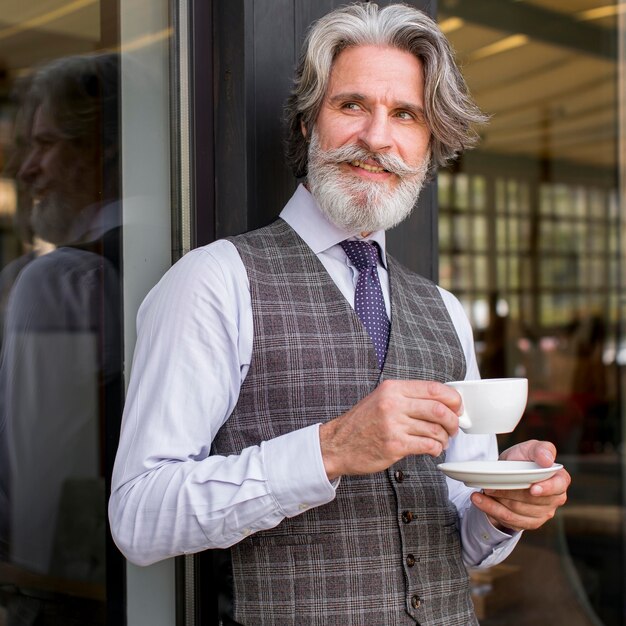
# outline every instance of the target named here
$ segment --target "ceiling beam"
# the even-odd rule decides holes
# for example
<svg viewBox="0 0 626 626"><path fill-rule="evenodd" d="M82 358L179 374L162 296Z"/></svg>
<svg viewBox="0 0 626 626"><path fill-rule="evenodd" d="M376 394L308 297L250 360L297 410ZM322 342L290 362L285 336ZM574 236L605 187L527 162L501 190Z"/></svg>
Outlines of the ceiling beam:
<svg viewBox="0 0 626 626"><path fill-rule="evenodd" d="M617 50L617 40L615 31L578 20L570 15L549 10L533 5L513 0L439 0L439 11L447 16L457 16L468 22L483 25L503 32L524 34L533 39L604 58L616 59Z"/></svg>

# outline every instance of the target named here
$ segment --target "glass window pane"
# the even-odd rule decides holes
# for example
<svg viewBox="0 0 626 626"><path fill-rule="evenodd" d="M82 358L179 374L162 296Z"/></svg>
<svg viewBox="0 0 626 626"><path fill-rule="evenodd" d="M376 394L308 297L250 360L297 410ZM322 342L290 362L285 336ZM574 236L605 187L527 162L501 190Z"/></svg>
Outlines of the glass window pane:
<svg viewBox="0 0 626 626"><path fill-rule="evenodd" d="M487 200L486 195L486 182L484 176L475 176L472 178L473 190L473 207L478 211L484 211L486 208L486 204Z"/></svg>
<svg viewBox="0 0 626 626"><path fill-rule="evenodd" d="M495 241L487 247L486 266L495 268L485 293L497 294L486 301L491 312L500 299L506 300L509 313L504 319L492 313L485 328L478 298L470 302L471 320L479 339L480 367L492 375L529 377L530 394L526 414L515 433L499 439L502 447L533 437L553 441L573 475L572 491L559 523L525 535L505 564L514 569L489 568L491 578L474 577L480 624L522 626L533 623L618 625L624 621L623 598L626 592L624 536L623 434L626 430L626 328L624 324L626 305L626 234L622 190L625 148L626 98L618 80L626 64L625 53L603 47L610 41L622 41L626 22L615 3L533 0L511 3L501 16L515 14L518 20L485 19L478 4L442 1L438 5L442 19L463 19L449 37L464 62L464 75L481 108L493 116L475 153L458 162L455 175L482 176L493 205L485 208ZM488 599L500 597L494 589L507 576L522 598L518 604L489 607ZM558 582L558 599L541 584L547 573ZM522 34L521 44L511 49L490 45ZM469 289L471 277L460 274L451 280L460 289ZM537 22L540 15L556 26L549 37ZM479 250L482 228L475 225L475 247ZM592 32L598 37L598 46L589 46ZM487 579L492 587L477 586Z"/></svg>
<svg viewBox="0 0 626 626"><path fill-rule="evenodd" d="M476 216L473 220L474 231L473 235L474 247L477 251L483 251L487 249L488 242L487 219L485 216Z"/></svg>
<svg viewBox="0 0 626 626"><path fill-rule="evenodd" d="M463 210L467 209L470 205L470 187L469 183L470 181L469 176L462 174L455 175L455 186L454 190L455 196L455 208Z"/></svg>
<svg viewBox="0 0 626 626"><path fill-rule="evenodd" d="M451 255L447 254L439 254L439 284L445 289L450 290L452 287L452 277L453 273L452 266L452 259Z"/></svg>
<svg viewBox="0 0 626 626"><path fill-rule="evenodd" d="M468 215L455 217L454 226L454 241L455 249L461 251L466 251L471 249L473 244L472 239L472 216Z"/></svg>
<svg viewBox="0 0 626 626"><path fill-rule="evenodd" d="M451 282L453 290L467 290L473 287L474 283L472 256L459 254L454 256L453 261L453 273L451 278Z"/></svg>
<svg viewBox="0 0 626 626"><path fill-rule="evenodd" d="M107 533L107 493L124 395L124 376L132 359L132 349L124 340L132 337L138 303L170 263L169 28L166 3L153 0L149 8L107 1L71 2L24 0L4 11L0 49L3 75L0 108L0 390L0 623L45 626L125 624L125 561ZM134 154L125 151L130 144L137 148Z"/></svg>
<svg viewBox="0 0 626 626"><path fill-rule="evenodd" d="M488 264L487 256L481 255L474 258L474 286L476 289L485 290L489 287Z"/></svg>
<svg viewBox="0 0 626 626"><path fill-rule="evenodd" d="M437 177L438 193L438 202L440 208L449 207L451 203L451 192L452 178L450 174L445 172L440 172Z"/></svg>
<svg viewBox="0 0 626 626"><path fill-rule="evenodd" d="M515 217L510 217L508 221L508 250L513 251L519 251L519 239L520 233L519 220Z"/></svg>
<svg viewBox="0 0 626 626"><path fill-rule="evenodd" d="M123 344L121 254L120 56L114 51L120 35L115 29L104 33L103 22L115 18L112 5L93 1L90 11L52 11L44 4L28 0L15 6L0 41L5 72L0 102L0 250L0 316L2 320L0 382L3 412L0 416L0 623L105 624L108 597L116 592L107 586L107 579L123 576L124 560L107 560L106 508L109 443L120 424L123 387Z"/></svg>
<svg viewBox="0 0 626 626"><path fill-rule="evenodd" d="M507 249L508 245L507 228L507 219L503 216L497 215L495 219L496 219L496 246L499 251L503 251Z"/></svg>
<svg viewBox="0 0 626 626"><path fill-rule="evenodd" d="M452 247L451 228L451 219L450 215L440 215L438 223L438 228L439 246L441 252L449 251Z"/></svg>

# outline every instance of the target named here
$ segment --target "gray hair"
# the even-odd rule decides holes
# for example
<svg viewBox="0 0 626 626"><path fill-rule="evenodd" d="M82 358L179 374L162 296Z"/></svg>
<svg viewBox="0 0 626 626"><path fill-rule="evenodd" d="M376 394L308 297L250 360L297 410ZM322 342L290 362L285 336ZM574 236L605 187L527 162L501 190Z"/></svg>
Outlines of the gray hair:
<svg viewBox="0 0 626 626"><path fill-rule="evenodd" d="M409 52L422 62L425 84L424 95L425 119L431 133L431 173L465 150L474 146L479 138L473 126L487 121L470 96L465 82L454 60L454 54L449 43L434 21L423 12L403 4L395 4L380 8L374 3L355 3L330 12L315 23L308 33L296 72L293 90L285 106L285 122L287 134L285 148L287 160L297 178L306 176L308 160L308 143L302 132L303 125L309 138L326 92L333 62L340 52L349 47L368 45L391 47Z"/></svg>
<svg viewBox="0 0 626 626"><path fill-rule="evenodd" d="M104 54L87 54L59 58L38 68L32 77L30 91L28 95L31 106L44 105L52 115L60 130L67 138L77 140L86 139L91 142L102 142L105 148L117 147L118 139L117 109L118 105L118 79L119 57L113 53Z"/></svg>
<svg viewBox="0 0 626 626"><path fill-rule="evenodd" d="M48 110L64 138L77 142L99 153L102 160L102 167L106 172L104 192L112 197L118 194L117 185L119 142L119 55L112 53L93 53L59 58L39 67L30 78L30 87L24 105L34 110L41 105Z"/></svg>

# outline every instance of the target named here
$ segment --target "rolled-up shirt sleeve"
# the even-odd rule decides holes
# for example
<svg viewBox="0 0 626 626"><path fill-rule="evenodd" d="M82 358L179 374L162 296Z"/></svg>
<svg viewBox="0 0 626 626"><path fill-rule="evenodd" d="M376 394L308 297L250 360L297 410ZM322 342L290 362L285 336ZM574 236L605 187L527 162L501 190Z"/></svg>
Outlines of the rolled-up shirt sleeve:
<svg viewBox="0 0 626 626"><path fill-rule="evenodd" d="M109 512L112 534L120 550L134 563L145 565L173 556L232 545L251 533L276 526L284 519L334 499L336 490L326 477L319 448L318 424L245 449L239 454L226 457L210 454L213 439L234 408L251 359L252 326L247 278L236 249L229 242L221 241L191 252L171 268L143 302L138 315L138 335L122 425L120 443L114 467Z"/></svg>

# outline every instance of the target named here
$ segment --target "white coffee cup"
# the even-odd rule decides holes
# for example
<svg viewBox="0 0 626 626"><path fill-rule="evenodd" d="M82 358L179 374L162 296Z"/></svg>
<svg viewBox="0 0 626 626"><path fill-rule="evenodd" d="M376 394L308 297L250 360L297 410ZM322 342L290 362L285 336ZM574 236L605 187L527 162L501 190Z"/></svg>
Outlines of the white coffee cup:
<svg viewBox="0 0 626 626"><path fill-rule="evenodd" d="M528 380L524 378L500 378L468 381L456 381L445 383L458 391L462 398L464 411L459 420L459 427L468 434L486 434L509 433L515 429L525 410L528 394Z"/></svg>

